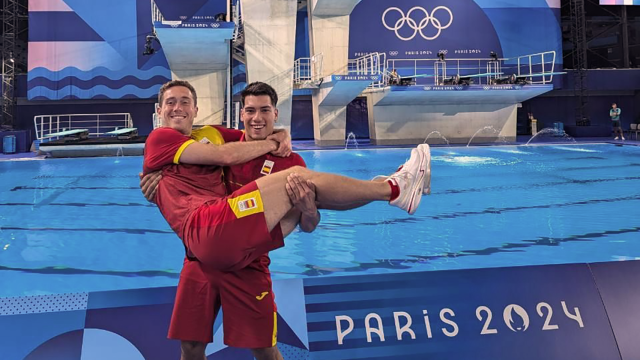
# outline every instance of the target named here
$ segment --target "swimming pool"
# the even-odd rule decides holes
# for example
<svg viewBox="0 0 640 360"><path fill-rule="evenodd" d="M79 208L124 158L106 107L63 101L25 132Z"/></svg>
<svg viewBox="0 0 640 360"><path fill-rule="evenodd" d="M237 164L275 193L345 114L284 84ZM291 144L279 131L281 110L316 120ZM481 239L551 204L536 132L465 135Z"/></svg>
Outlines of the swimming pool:
<svg viewBox="0 0 640 360"><path fill-rule="evenodd" d="M432 194L424 198L417 213L413 216L380 202L351 212L323 211L320 227L312 234L294 233L286 239L286 247L271 253L274 278L361 274L621 260L640 258L640 147L594 144L590 145L566 145L432 148ZM155 207L144 200L138 188L137 172L141 169L142 157L63 159L0 162L0 297L177 285L184 249ZM409 156L409 148L341 151L300 151L310 169L336 172L364 179L392 171Z"/></svg>

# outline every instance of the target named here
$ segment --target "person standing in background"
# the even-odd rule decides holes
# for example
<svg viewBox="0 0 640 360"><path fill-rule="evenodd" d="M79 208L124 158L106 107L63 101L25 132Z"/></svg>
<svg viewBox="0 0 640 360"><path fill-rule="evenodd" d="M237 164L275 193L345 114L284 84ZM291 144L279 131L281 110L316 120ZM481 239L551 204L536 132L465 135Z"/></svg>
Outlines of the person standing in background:
<svg viewBox="0 0 640 360"><path fill-rule="evenodd" d="M617 103L612 103L612 107L610 110L610 115L612 122L613 129L615 137L614 140L618 140L620 138L625 141L622 130L621 125L620 119L621 109L617 107ZM619 136L616 134L620 134Z"/></svg>

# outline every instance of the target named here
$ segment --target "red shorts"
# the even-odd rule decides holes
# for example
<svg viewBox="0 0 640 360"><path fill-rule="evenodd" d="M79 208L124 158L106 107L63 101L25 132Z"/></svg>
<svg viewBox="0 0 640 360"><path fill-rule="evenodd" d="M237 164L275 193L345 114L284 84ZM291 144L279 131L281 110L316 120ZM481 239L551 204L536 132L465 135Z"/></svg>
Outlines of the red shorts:
<svg viewBox="0 0 640 360"><path fill-rule="evenodd" d="M186 224L183 240L189 252L201 262L206 271L218 270L223 271L233 271L244 268L260 256L285 245L279 223L270 233L267 226L260 192L255 181L244 186L226 197L206 203L193 212Z"/></svg>
<svg viewBox="0 0 640 360"><path fill-rule="evenodd" d="M209 343L213 341L213 325L219 309L223 307L223 321L224 343L229 346L244 348L265 348L275 346L276 342L277 323L276 308L269 269L269 257L265 254L245 268L234 272L205 272L199 262L186 260L180 278L168 336L171 339Z"/></svg>

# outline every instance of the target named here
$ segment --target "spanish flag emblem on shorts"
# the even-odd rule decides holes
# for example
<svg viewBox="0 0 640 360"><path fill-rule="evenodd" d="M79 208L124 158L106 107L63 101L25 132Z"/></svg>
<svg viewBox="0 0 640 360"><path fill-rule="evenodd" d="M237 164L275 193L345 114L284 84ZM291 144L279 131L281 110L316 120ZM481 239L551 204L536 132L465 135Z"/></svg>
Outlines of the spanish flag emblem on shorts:
<svg viewBox="0 0 640 360"><path fill-rule="evenodd" d="M268 175L271 173L274 166L274 162L269 160L265 160L260 173L264 175Z"/></svg>
<svg viewBox="0 0 640 360"><path fill-rule="evenodd" d="M264 210L261 197L259 190L255 190L246 194L240 195L234 198L230 198L227 200L230 207L232 211L233 211L237 218L243 218L243 217L263 212Z"/></svg>
<svg viewBox="0 0 640 360"><path fill-rule="evenodd" d="M257 202L255 198L249 198L249 199L241 201L238 203L238 207L241 212L247 211L253 209L257 207Z"/></svg>

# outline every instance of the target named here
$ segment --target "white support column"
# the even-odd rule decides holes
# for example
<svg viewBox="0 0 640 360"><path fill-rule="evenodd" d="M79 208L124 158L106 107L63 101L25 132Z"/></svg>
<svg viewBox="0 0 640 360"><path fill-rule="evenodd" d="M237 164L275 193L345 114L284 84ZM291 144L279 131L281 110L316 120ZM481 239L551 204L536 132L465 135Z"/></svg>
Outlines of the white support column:
<svg viewBox="0 0 640 360"><path fill-rule="evenodd" d="M326 77L332 74L348 74L349 17L354 7L358 4L360 0L309 0L308 6L309 16L309 25L311 56L318 54L323 54L323 71L322 76ZM346 132L346 106L320 106L329 89L321 89L313 94L312 99L315 143L319 146L344 144Z"/></svg>
<svg viewBox="0 0 640 360"><path fill-rule="evenodd" d="M323 72L322 76L327 76L331 74L346 73L346 69L348 62L349 28L349 18L352 11L361 0L309 0L309 18L310 24L309 28L311 49L311 55L323 53Z"/></svg>
<svg viewBox="0 0 640 360"><path fill-rule="evenodd" d="M207 70L178 70L172 71L172 79L177 80L186 80L196 89L197 95L198 116L194 121L194 125L217 125L221 124L224 118L225 107L224 103L227 84L227 69L215 71Z"/></svg>
<svg viewBox="0 0 640 360"><path fill-rule="evenodd" d="M241 0L245 38L245 49L247 60L247 83L258 81L266 82L276 90L279 98L278 108L279 114L278 125L290 130L293 88L293 71L295 48L295 37L297 6L297 2L292 0Z"/></svg>
<svg viewBox="0 0 640 360"><path fill-rule="evenodd" d="M229 56L230 52L229 43L233 33L233 24L222 23L223 25L217 28L189 28L164 26L160 23L154 24L156 32L161 43L172 73L172 80L185 80L190 82L196 90L198 98L198 115L194 122L195 125L216 125L221 124L224 117L225 108L224 103L226 97L227 73L230 65Z"/></svg>

